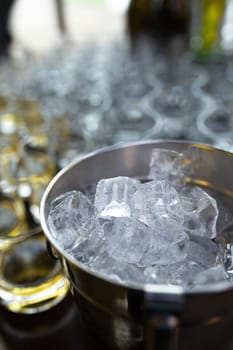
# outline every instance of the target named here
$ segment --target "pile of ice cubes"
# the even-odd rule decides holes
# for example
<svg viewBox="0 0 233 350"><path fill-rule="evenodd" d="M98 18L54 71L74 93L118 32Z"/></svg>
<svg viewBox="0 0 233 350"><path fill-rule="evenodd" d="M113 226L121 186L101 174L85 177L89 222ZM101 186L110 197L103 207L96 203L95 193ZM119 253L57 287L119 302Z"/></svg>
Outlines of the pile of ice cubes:
<svg viewBox="0 0 233 350"><path fill-rule="evenodd" d="M136 284L153 283L182 285L191 288L201 284L223 281L231 278L230 248L226 249L225 241L221 244L216 244L216 226L219 214L216 200L200 187L186 183L186 179L198 165L198 150L194 147L182 154L166 149L153 149L150 162L150 169L147 181L142 182L138 179L122 176L100 180L96 185L94 197L76 190L64 193L51 202L48 220L50 231L62 248L81 263L85 264L91 269L113 280L123 284L131 283Z"/></svg>

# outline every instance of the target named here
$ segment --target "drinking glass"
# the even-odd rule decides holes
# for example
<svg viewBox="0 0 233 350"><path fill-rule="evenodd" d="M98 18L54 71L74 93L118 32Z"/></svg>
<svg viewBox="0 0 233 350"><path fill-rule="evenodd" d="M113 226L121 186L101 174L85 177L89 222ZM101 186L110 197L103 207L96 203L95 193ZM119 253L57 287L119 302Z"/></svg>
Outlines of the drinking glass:
<svg viewBox="0 0 233 350"><path fill-rule="evenodd" d="M216 146L224 149L230 151L233 149L233 105L232 101L220 101L214 101L201 113L200 113L197 119L197 130L199 131L200 137L204 139L204 141L212 144Z"/></svg>
<svg viewBox="0 0 233 350"><path fill-rule="evenodd" d="M60 263L49 256L44 235L40 228L38 228L21 236L21 240L12 244L0 252L0 293L1 305L11 311L18 313L31 314L40 312L50 308L64 298L68 291L68 284L61 271Z"/></svg>
<svg viewBox="0 0 233 350"><path fill-rule="evenodd" d="M126 142L159 137L162 127L162 121L159 115L154 112L150 107L147 100L147 96L137 99L129 98L114 105L114 106L110 111L105 114L103 126L104 124L105 132L109 138L109 144L113 143Z"/></svg>

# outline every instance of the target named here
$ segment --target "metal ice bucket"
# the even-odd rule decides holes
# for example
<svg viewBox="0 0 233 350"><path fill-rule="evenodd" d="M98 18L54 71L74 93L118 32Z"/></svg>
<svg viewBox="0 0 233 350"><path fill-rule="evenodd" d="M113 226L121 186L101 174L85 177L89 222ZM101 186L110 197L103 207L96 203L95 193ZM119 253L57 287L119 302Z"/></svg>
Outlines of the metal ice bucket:
<svg viewBox="0 0 233 350"><path fill-rule="evenodd" d="M138 348L159 349L233 349L233 282L217 283L213 285L207 285L191 290L187 290L180 287L157 285L146 285L142 287L132 284L122 285L112 282L107 278L93 272L81 263L77 262L62 249L50 233L47 223L49 204L56 197L64 192L76 189L82 190L101 179L120 175L134 177L145 178L148 173L150 155L153 148L164 148L171 149L181 152L192 144L187 142L173 141L149 141L106 148L88 155L74 162L59 172L47 187L41 202L41 223L53 255L60 259L66 276L70 282L71 290L81 313L90 330L94 332L102 339L104 343L118 349L134 349ZM229 153L204 145L194 145L200 150L200 165L193 175L191 181L213 190L217 196L221 196L229 209L233 211L233 154Z"/></svg>

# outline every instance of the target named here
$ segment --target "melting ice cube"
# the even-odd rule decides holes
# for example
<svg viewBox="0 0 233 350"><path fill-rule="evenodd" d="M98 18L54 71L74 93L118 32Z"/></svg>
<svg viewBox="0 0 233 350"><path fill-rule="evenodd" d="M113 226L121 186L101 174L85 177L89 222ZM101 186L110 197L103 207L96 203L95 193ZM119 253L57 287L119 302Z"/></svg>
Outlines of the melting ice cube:
<svg viewBox="0 0 233 350"><path fill-rule="evenodd" d="M222 265L216 265L196 275L192 282L192 286L194 287L200 285L210 284L220 282L226 281L229 279L228 275Z"/></svg>
<svg viewBox="0 0 233 350"><path fill-rule="evenodd" d="M130 217L133 206L133 195L140 183L138 180L132 178L124 177L116 177L114 178L104 179L99 181L97 185L94 204L97 210L97 214L101 216Z"/></svg>
<svg viewBox="0 0 233 350"><path fill-rule="evenodd" d="M175 162L180 156L181 155L177 152L172 150L166 149L157 148L153 149L151 154L150 165L149 178L159 180L163 180L168 179L171 173L174 166Z"/></svg>
<svg viewBox="0 0 233 350"><path fill-rule="evenodd" d="M67 249L72 247L76 243L81 242L87 238L91 231L90 229L93 225L93 218L94 208L92 204L88 198L82 193L78 191L71 191L63 194L59 196L51 203L49 212L48 221L49 226L53 235L59 242L63 248Z"/></svg>
<svg viewBox="0 0 233 350"><path fill-rule="evenodd" d="M216 200L210 196L204 190L197 186L194 187L186 186L183 191L181 195L181 200L184 211L185 218L185 222L184 224L187 232L198 235L213 238L216 236L216 227L218 216L218 210Z"/></svg>
<svg viewBox="0 0 233 350"><path fill-rule="evenodd" d="M90 265L91 269L98 272L119 283L123 284L126 282L131 282L144 284L144 276L139 268L133 264L131 264L114 259L111 255L110 257L107 252L106 252L96 257Z"/></svg>
<svg viewBox="0 0 233 350"><path fill-rule="evenodd" d="M174 186L167 181L163 180L159 181L154 180L141 185L135 193L134 197L136 214L140 220L152 227L175 224L182 225L184 221L184 211L181 202L180 197L177 191Z"/></svg>
<svg viewBox="0 0 233 350"><path fill-rule="evenodd" d="M150 162L149 178L159 180L168 180L178 187L184 186L183 185L186 177L193 175L197 170L200 165L200 150L194 145L187 148L183 153L179 153L173 150L167 149L156 148L152 150Z"/></svg>
<svg viewBox="0 0 233 350"><path fill-rule="evenodd" d="M111 220L107 220L103 225L104 230L106 239L106 246L108 254L112 257L123 262L131 263L135 263L139 262L142 256L149 246L151 241L151 232L149 228L145 224L134 218L122 217L120 218L112 218Z"/></svg>
<svg viewBox="0 0 233 350"><path fill-rule="evenodd" d="M189 239L188 235L184 232L180 232L170 231L165 227L163 227L160 232L154 232L149 248L145 252L142 258L138 264L141 266L146 266L158 264L158 265L173 264L179 261L182 261L187 256L187 252L189 244Z"/></svg>

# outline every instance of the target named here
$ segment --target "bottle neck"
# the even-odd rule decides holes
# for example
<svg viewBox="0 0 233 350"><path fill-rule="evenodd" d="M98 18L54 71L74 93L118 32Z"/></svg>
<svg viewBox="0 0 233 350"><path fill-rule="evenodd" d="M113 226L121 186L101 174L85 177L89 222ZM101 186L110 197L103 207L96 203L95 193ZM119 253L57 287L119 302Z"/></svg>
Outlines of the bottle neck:
<svg viewBox="0 0 233 350"><path fill-rule="evenodd" d="M127 16L129 33L134 40L142 34L147 35L156 39L166 41L175 36L183 36L188 35L190 19L190 3L185 0L131 0Z"/></svg>

